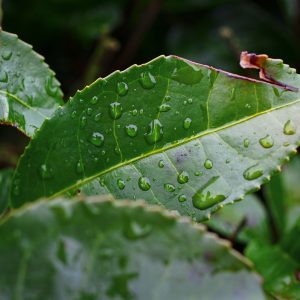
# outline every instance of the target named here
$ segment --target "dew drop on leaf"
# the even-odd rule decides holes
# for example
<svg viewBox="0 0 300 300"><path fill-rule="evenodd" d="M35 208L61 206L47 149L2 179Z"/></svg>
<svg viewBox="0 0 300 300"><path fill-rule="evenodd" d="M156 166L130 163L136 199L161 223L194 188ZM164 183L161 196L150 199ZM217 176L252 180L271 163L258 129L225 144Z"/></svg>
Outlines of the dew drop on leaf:
<svg viewBox="0 0 300 300"><path fill-rule="evenodd" d="M159 168L163 168L164 166L165 165L163 160L160 160L158 163Z"/></svg>
<svg viewBox="0 0 300 300"><path fill-rule="evenodd" d="M8 75L6 71L2 70L0 73L0 82L6 83L7 81L8 83Z"/></svg>
<svg viewBox="0 0 300 300"><path fill-rule="evenodd" d="M119 178L118 180L117 178L117 185L120 190L123 190L125 188L125 184L124 180L123 180Z"/></svg>
<svg viewBox="0 0 300 300"><path fill-rule="evenodd" d="M91 108L87 108L87 115L91 116L93 112L93 109Z"/></svg>
<svg viewBox="0 0 300 300"><path fill-rule="evenodd" d="M250 140L247 138L245 139L244 139L243 143L245 148L248 148L250 144Z"/></svg>
<svg viewBox="0 0 300 300"><path fill-rule="evenodd" d="M124 236L127 238L131 240L135 240L141 238L143 238L147 236L151 233L152 229L152 226L148 224L139 224L138 222L134 221L130 221L128 225L126 227L125 225Z"/></svg>
<svg viewBox="0 0 300 300"><path fill-rule="evenodd" d="M289 120L285 123L283 131L285 135L292 135L296 133L296 128L292 121L290 120Z"/></svg>
<svg viewBox="0 0 300 300"><path fill-rule="evenodd" d="M258 178L262 176L263 174L263 170L262 170L257 166L259 165L256 165L252 166L248 168L244 171L243 175L246 180L253 180Z"/></svg>
<svg viewBox="0 0 300 300"><path fill-rule="evenodd" d="M94 121L98 122L100 119L102 114L100 113L96 114L94 117Z"/></svg>
<svg viewBox="0 0 300 300"><path fill-rule="evenodd" d="M48 179L53 177L54 176L52 168L47 165L48 164L42 164L40 167L39 173L43 180L44 179Z"/></svg>
<svg viewBox="0 0 300 300"><path fill-rule="evenodd" d="M115 120L120 118L122 114L122 108L121 103L118 102L114 102L110 104L110 116Z"/></svg>
<svg viewBox="0 0 300 300"><path fill-rule="evenodd" d="M169 183L165 183L167 184L164 184L164 189L168 192L174 192L175 190L175 186Z"/></svg>
<svg viewBox="0 0 300 300"><path fill-rule="evenodd" d="M117 91L118 95L123 96L125 96L127 94L128 90L128 85L124 82L118 82L117 87Z"/></svg>
<svg viewBox="0 0 300 300"><path fill-rule="evenodd" d="M266 136L260 139L259 142L262 147L267 148L271 148L274 144L273 138L269 135L266 135Z"/></svg>
<svg viewBox="0 0 300 300"><path fill-rule="evenodd" d="M77 113L77 111L73 111L71 114L71 118L74 119L76 117Z"/></svg>
<svg viewBox="0 0 300 300"><path fill-rule="evenodd" d="M98 97L97 96L93 96L91 100L90 101L91 104L96 104L98 101Z"/></svg>
<svg viewBox="0 0 300 300"><path fill-rule="evenodd" d="M206 159L204 163L204 167L207 169L211 169L213 167L213 163L210 159Z"/></svg>
<svg viewBox="0 0 300 300"><path fill-rule="evenodd" d="M151 89L155 86L156 82L156 80L154 76L149 72L146 72L142 73L140 78L140 82L143 88L147 89Z"/></svg>
<svg viewBox="0 0 300 300"><path fill-rule="evenodd" d="M84 167L83 169L83 165L81 161L78 161L76 165L76 172L79 174L83 173Z"/></svg>
<svg viewBox="0 0 300 300"><path fill-rule="evenodd" d="M85 126L87 122L87 118L84 116L82 116L80 120L80 126L81 128L85 127Z"/></svg>
<svg viewBox="0 0 300 300"><path fill-rule="evenodd" d="M125 127L126 134L130 137L135 137L137 134L138 128L137 126L133 124L130 124Z"/></svg>
<svg viewBox="0 0 300 300"><path fill-rule="evenodd" d="M146 177L143 176L139 178L138 183L140 189L144 191L148 191L151 187L150 180Z"/></svg>
<svg viewBox="0 0 300 300"><path fill-rule="evenodd" d="M184 129L189 129L191 125L192 121L191 118L187 118L183 121L183 125Z"/></svg>
<svg viewBox="0 0 300 300"><path fill-rule="evenodd" d="M157 119L153 119L155 120L151 121L148 127L148 131L145 135L145 137L146 141L150 144L154 144L162 139L163 135L163 127L159 120Z"/></svg>
<svg viewBox="0 0 300 300"><path fill-rule="evenodd" d="M171 108L172 107L168 104L163 104L159 106L158 111L161 112L166 112L170 110Z"/></svg>
<svg viewBox="0 0 300 300"><path fill-rule="evenodd" d="M93 132L89 140L94 146L101 147L103 144L104 140L104 136L99 132Z"/></svg>
<svg viewBox="0 0 300 300"><path fill-rule="evenodd" d="M171 101L171 97L168 95L167 94L164 98L164 101L167 102Z"/></svg>
<svg viewBox="0 0 300 300"><path fill-rule="evenodd" d="M185 202L187 199L186 195L183 194L178 196L178 201L181 202Z"/></svg>
<svg viewBox="0 0 300 300"><path fill-rule="evenodd" d="M12 55L12 51L7 49L5 50L4 50L2 54L2 58L5 60L9 60L10 59Z"/></svg>
<svg viewBox="0 0 300 300"><path fill-rule="evenodd" d="M177 179L178 183L183 184L188 182L189 180L189 175L186 171L182 171L178 176Z"/></svg>

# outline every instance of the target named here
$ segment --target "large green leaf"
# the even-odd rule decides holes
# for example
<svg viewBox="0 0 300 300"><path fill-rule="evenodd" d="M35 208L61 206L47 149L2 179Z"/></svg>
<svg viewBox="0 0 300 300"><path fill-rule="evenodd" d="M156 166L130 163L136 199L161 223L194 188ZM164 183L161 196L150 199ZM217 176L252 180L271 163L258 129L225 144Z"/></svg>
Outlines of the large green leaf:
<svg viewBox="0 0 300 300"><path fill-rule="evenodd" d="M245 193L258 189L261 184L270 179L270 174L280 169L279 165L289 159L289 155L296 153L296 147L299 143L300 127L299 119L300 113L299 93L292 87L284 88L263 82L241 77L172 56L166 57L162 56L144 65L132 67L122 72L116 72L104 79L100 79L73 97L67 105L57 111L52 119L46 122L33 140L20 161L14 180L12 192L12 204L17 207L28 201L32 201L44 196L52 196L80 189L86 194L112 194L117 198L144 199L151 203L157 203L202 220L221 207L243 197ZM292 86L299 86L299 76L281 61L268 59L265 63L265 71L273 77Z"/></svg>
<svg viewBox="0 0 300 300"><path fill-rule="evenodd" d="M299 238L300 232L300 218L292 229L283 236L279 244L275 245L271 245L267 244L263 241L254 240L249 246L246 251L247 256L254 262L257 270L264 278L265 289L271 294L280 299L291 300L300 299L300 255L299 257L300 249L300 242Z"/></svg>
<svg viewBox="0 0 300 300"><path fill-rule="evenodd" d="M228 244L205 232L203 227L192 225L188 220L173 216L157 208L145 208L143 203L102 201L88 199L69 201L59 199L52 201L41 202L13 214L0 228L0 281L1 299L148 299L199 299L200 294L205 299L247 299L255 300L264 299L259 278L251 270L246 260L230 248Z"/></svg>
<svg viewBox="0 0 300 300"><path fill-rule="evenodd" d="M54 74L44 62L42 57L33 51L31 46L19 40L16 35L5 32L0 30L0 64L1 68L0 73L0 123L8 123L15 126L26 133L29 136L33 136L35 130L39 128L46 118L51 116L52 114L62 102L62 93L60 89L58 81L55 79Z"/></svg>
<svg viewBox="0 0 300 300"><path fill-rule="evenodd" d="M0 170L0 216L8 205L9 195L11 184L13 173L14 171L11 169L3 169L5 170Z"/></svg>

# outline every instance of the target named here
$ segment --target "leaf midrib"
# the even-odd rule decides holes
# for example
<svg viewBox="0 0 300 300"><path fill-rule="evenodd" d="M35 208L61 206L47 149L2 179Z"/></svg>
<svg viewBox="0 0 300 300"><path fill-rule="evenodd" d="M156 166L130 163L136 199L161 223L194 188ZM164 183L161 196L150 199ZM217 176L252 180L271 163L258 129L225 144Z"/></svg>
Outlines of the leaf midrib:
<svg viewBox="0 0 300 300"><path fill-rule="evenodd" d="M196 135L181 140L176 143L168 145L159 149L154 149L146 154L140 155L136 157L129 160L124 161L113 166L105 170L94 175L81 180L73 185L70 186L56 193L49 197L50 200L72 189L74 189L97 178L110 172L121 167L123 167L130 164L153 155L160 153L187 143L202 137L234 126L255 118L259 116L293 105L300 103L300 99L295 100L295 101L279 106L266 110L262 112L254 113L256 114L241 119L224 125L213 129L207 130Z"/></svg>

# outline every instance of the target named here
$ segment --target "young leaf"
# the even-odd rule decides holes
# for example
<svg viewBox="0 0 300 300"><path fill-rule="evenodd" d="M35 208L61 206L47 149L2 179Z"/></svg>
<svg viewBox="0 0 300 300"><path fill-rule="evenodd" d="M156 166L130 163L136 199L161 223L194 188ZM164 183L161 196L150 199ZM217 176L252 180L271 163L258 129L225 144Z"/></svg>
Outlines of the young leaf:
<svg viewBox="0 0 300 300"><path fill-rule="evenodd" d="M187 220L167 213L159 208L145 208L143 203L125 202L90 199L70 201L60 199L56 200L40 202L31 206L27 206L25 210L17 211L0 226L0 281L1 299L33 298L38 299L190 299L198 299L200 295L205 295L205 300L214 299L234 300L243 299L264 299L258 276L249 269L248 261L231 249L227 243L206 232L203 227L193 225Z"/></svg>
<svg viewBox="0 0 300 300"><path fill-rule="evenodd" d="M276 299L299 299L300 295L300 244L299 240L300 230L300 218L292 229L282 237L282 239L278 245L269 245L262 241L254 240L249 246L246 251L247 256L254 262L257 270L264 278L264 284L266 291L276 297Z"/></svg>
<svg viewBox="0 0 300 300"><path fill-rule="evenodd" d="M0 217L3 212L8 205L9 195L11 184L13 174L14 170L10 169L3 169L5 170L0 170Z"/></svg>
<svg viewBox="0 0 300 300"><path fill-rule="evenodd" d="M60 89L58 81L55 79L54 74L44 62L43 58L32 50L32 47L18 39L16 35L0 30L0 62L1 66L0 75L0 123L7 123L15 126L29 136L32 137L36 129L40 127L44 120L50 117L60 104L63 104L62 99L62 93Z"/></svg>
<svg viewBox="0 0 300 300"><path fill-rule="evenodd" d="M223 205L244 197L245 193L256 190L295 152L300 139L300 99L296 87L300 81L295 71L277 60L265 59L263 68L266 74L269 68L274 80L279 77L280 81L275 85L238 76L172 56L166 57L162 56L144 65L132 67L122 72L117 71L105 79L100 79L73 97L67 105L57 111L51 120L47 121L28 147L17 168L12 191L12 204L17 207L28 201L33 201L43 196L49 197L80 189L86 194L112 194L117 198L144 199L151 203L157 203L191 216L198 220L203 220ZM263 62L258 55L259 63Z"/></svg>

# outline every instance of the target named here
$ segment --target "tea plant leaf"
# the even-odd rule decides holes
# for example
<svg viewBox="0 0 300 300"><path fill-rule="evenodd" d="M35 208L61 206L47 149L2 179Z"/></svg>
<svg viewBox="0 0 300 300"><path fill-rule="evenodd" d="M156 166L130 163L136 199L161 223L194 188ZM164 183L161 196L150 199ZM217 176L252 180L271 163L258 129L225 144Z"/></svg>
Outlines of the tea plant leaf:
<svg viewBox="0 0 300 300"><path fill-rule="evenodd" d="M12 169L4 169L0 170L0 217L3 212L8 205L10 188L11 187L11 183L14 170Z"/></svg>
<svg viewBox="0 0 300 300"><path fill-rule="evenodd" d="M112 194L117 198L135 199L139 198L177 210L182 214L190 215L197 220L204 220L223 205L244 197L245 193L259 189L262 183L269 180L271 174L280 169L280 165L289 159L289 155L296 153L296 148L300 140L300 95L295 86L299 86L299 76L281 61L257 57L261 64L265 59L264 71L278 81L275 85L238 76L172 56L166 57L162 56L144 65L132 67L122 72L116 72L104 79L100 79L73 97L67 105L57 111L52 119L46 122L28 147L17 168L12 191L12 204L16 207L44 196L52 197L56 195L79 190L86 194Z"/></svg>
<svg viewBox="0 0 300 300"><path fill-rule="evenodd" d="M29 136L33 136L35 130L39 128L45 119L49 118L52 114L62 102L62 93L60 89L58 81L54 77L55 73L44 63L44 58L33 51L31 46L19 40L16 35L0 30L0 63L1 67L0 74L0 123L7 123L16 127Z"/></svg>
<svg viewBox="0 0 300 300"><path fill-rule="evenodd" d="M0 281L1 299L35 298L40 299L185 299L198 299L200 295L205 295L205 300L221 298L225 300L252 299L258 300L265 299L260 284L259 278L251 269L247 260L230 248L228 243L218 239L213 235L206 232L203 227L194 225L187 219L172 215L158 208L146 208L142 202L122 201L108 201L106 196L106 200L89 199L69 201L61 199L39 202L15 213L0 226Z"/></svg>
<svg viewBox="0 0 300 300"><path fill-rule="evenodd" d="M276 299L284 299L291 300L300 298L300 256L299 258L300 248L299 236L300 232L300 220L299 218L294 227L282 237L282 239L278 245L267 244L263 241L259 241L255 240L250 244L246 250L246 254L254 263L258 272L264 277L264 284L266 291L276 297Z"/></svg>

